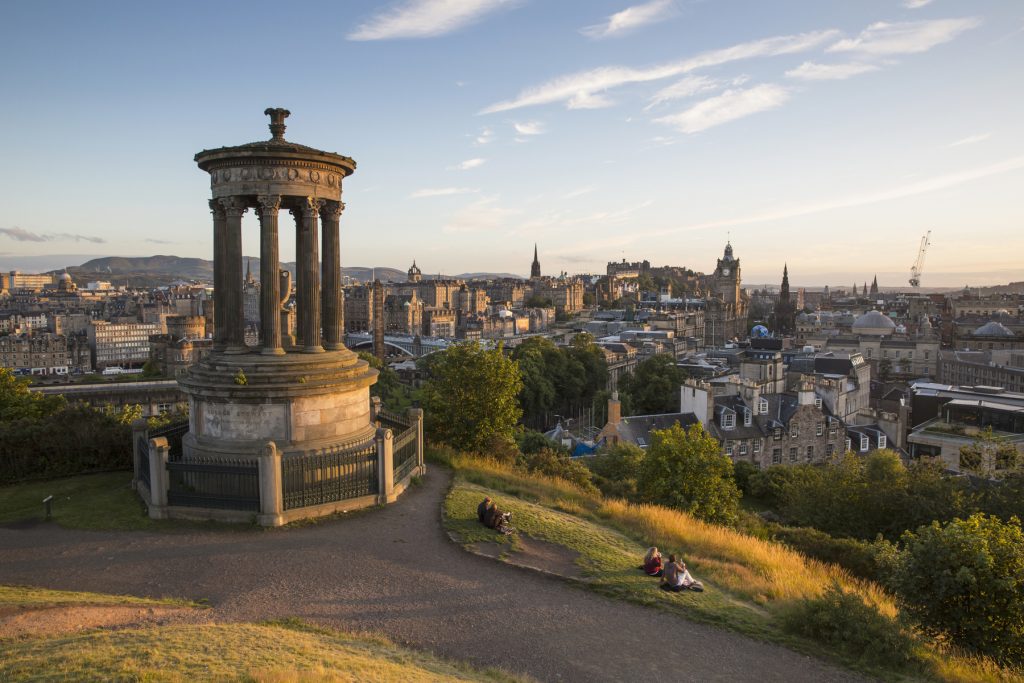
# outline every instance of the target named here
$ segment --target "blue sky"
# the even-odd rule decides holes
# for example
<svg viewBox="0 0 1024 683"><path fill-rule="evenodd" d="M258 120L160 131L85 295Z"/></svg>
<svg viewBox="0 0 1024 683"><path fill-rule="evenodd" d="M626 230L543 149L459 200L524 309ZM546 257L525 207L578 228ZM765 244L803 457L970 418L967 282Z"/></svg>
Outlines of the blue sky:
<svg viewBox="0 0 1024 683"><path fill-rule="evenodd" d="M421 266L426 272L527 271L537 241L545 273L602 272L607 260L637 259L709 270L730 237L748 283L776 282L786 261L795 285L860 283L877 272L881 285L904 285L922 233L933 230L924 283L936 287L1024 280L1024 5L1018 2L930 0L797 1L683 0L406 0L394 3L344 2L8 3L0 29L0 69L3 205L0 209L0 270L42 255L63 266L66 254L211 256L208 177L191 160L198 150L268 138L264 107L290 108L288 139L355 157L359 170L346 182L342 256L344 265ZM246 253L259 253L255 217L246 216ZM281 256L294 258L289 230L284 230Z"/></svg>

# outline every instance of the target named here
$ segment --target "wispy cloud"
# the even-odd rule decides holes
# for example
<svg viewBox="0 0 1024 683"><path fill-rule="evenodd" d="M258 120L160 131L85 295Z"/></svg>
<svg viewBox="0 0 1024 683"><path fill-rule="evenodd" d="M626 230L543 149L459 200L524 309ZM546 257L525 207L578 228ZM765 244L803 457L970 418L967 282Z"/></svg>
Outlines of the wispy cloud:
<svg viewBox="0 0 1024 683"><path fill-rule="evenodd" d="M17 226L9 228L0 228L0 234L4 235L16 241L23 242L43 242L63 240L101 244L107 242L103 238L78 234L62 233L36 233Z"/></svg>
<svg viewBox="0 0 1024 683"><path fill-rule="evenodd" d="M787 77L805 80L844 80L857 75L879 70L879 66L873 64L859 63L822 64L808 61L795 68L784 72Z"/></svg>
<svg viewBox="0 0 1024 683"><path fill-rule="evenodd" d="M481 131L475 138L474 143L478 146L483 146L488 144L494 140L495 136L493 130L490 128L485 127Z"/></svg>
<svg viewBox="0 0 1024 683"><path fill-rule="evenodd" d="M723 85L722 81L701 75L689 75L678 81L661 89L653 95L644 110L648 110L664 102L690 97L697 94L717 89Z"/></svg>
<svg viewBox="0 0 1024 683"><path fill-rule="evenodd" d="M480 167L487 161L483 158L472 158L461 162L454 167L455 170L468 170Z"/></svg>
<svg viewBox="0 0 1024 683"><path fill-rule="evenodd" d="M656 237L684 232L708 229L717 229L790 219L822 212L868 205L939 191L989 177L1017 171L1024 169L1024 156L1018 156L990 165L938 176L884 190L769 210L745 216L644 233L634 234L638 238Z"/></svg>
<svg viewBox="0 0 1024 683"><path fill-rule="evenodd" d="M440 36L459 30L500 9L517 4L517 0L408 0L396 7L377 14L348 34L347 39L355 41L365 41L410 38L426 38Z"/></svg>
<svg viewBox="0 0 1024 683"><path fill-rule="evenodd" d="M598 39L618 36L645 25L653 23L670 15L673 10L672 0L653 0L644 4L629 7L608 17L604 22L581 29L581 33L591 38Z"/></svg>
<svg viewBox="0 0 1024 683"><path fill-rule="evenodd" d="M414 199L466 194L474 193L479 190L461 187L447 187L445 188L425 188L412 192L409 196L410 199Z"/></svg>
<svg viewBox="0 0 1024 683"><path fill-rule="evenodd" d="M499 205L497 197L483 197L455 213L442 229L444 233L459 233L500 230L504 227L508 218L517 214L516 210L508 209Z"/></svg>
<svg viewBox="0 0 1024 683"><path fill-rule="evenodd" d="M528 136L539 135L545 132L543 123L538 121L529 121L521 123L517 122L513 124L515 131L520 135L526 135Z"/></svg>
<svg viewBox="0 0 1024 683"><path fill-rule="evenodd" d="M934 0L904 0L903 5L905 8L912 9L919 9L929 4Z"/></svg>
<svg viewBox="0 0 1024 683"><path fill-rule="evenodd" d="M679 113L655 119L656 122L670 125L685 133L695 133L763 111L779 107L789 99L789 90L774 84L764 84L746 89L728 90L720 95L706 99Z"/></svg>
<svg viewBox="0 0 1024 683"><path fill-rule="evenodd" d="M936 46L950 41L962 33L980 25L980 19L972 17L963 18L891 23L887 22L878 22L869 26L856 37L841 40L827 48L826 52L857 52L870 55L886 55L909 54L924 52Z"/></svg>
<svg viewBox="0 0 1024 683"><path fill-rule="evenodd" d="M987 140L991 137L991 133L985 133L981 134L975 134L956 141L948 145L950 147L954 147L972 144Z"/></svg>
<svg viewBox="0 0 1024 683"><path fill-rule="evenodd" d="M145 238L144 242L164 245L175 244L175 242L168 240L164 240L153 238Z"/></svg>
<svg viewBox="0 0 1024 683"><path fill-rule="evenodd" d="M684 60L647 68L608 66L561 76L522 91L513 99L495 103L481 110L481 115L564 101L569 108L593 108L608 106L613 102L602 93L614 88L629 84L655 81L682 75L700 69L746 59L797 53L811 49L837 37L838 31L826 30L793 35L772 37L705 52Z"/></svg>
<svg viewBox="0 0 1024 683"><path fill-rule="evenodd" d="M588 194L594 191L596 189L593 187L582 187L564 194L562 197L563 200L567 200Z"/></svg>

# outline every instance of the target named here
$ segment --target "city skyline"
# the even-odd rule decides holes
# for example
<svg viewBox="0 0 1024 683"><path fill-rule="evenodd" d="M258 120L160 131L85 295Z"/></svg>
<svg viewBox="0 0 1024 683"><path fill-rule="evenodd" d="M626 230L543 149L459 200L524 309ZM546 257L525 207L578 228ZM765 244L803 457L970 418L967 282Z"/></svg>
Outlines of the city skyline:
<svg viewBox="0 0 1024 683"><path fill-rule="evenodd" d="M933 230L923 286L992 285L1024 278L1019 259L1024 211L1014 199L1024 173L1024 99L1017 84L1024 51L1024 13L1000 3L874 2L838 8L815 3L700 3L676 1L563 3L450 1L403 1L374 7L319 5L317 24L258 38L281 18L270 3L246 3L246 13L195 4L149 7L112 3L98 9L67 4L13 7L4 26L0 86L18 103L0 112L8 160L0 173L11 193L0 221L0 268L16 259L57 254L140 256L162 253L211 258L210 220L201 197L209 180L191 161L200 149L267 138L263 108L282 105L292 110L287 138L353 156L361 166L346 184L347 210L342 220L342 265L405 267L415 259L427 272L506 271L527 274L532 243L539 242L544 273L603 272L606 261L643 259L710 272L728 238L743 263L745 283L777 282L787 262L793 286L862 282L877 273L881 287L904 286L922 233ZM258 253L256 218L245 218L245 252ZM284 238L281 258L292 261L295 247Z"/></svg>

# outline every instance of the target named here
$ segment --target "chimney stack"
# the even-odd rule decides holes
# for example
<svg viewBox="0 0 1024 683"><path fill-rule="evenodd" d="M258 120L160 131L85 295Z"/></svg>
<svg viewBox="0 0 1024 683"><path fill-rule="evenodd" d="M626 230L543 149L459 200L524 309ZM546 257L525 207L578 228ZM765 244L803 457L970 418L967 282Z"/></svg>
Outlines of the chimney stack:
<svg viewBox="0 0 1024 683"><path fill-rule="evenodd" d="M613 425L618 425L621 421L621 403L618 397L618 392L614 390L608 402L607 417L608 424Z"/></svg>

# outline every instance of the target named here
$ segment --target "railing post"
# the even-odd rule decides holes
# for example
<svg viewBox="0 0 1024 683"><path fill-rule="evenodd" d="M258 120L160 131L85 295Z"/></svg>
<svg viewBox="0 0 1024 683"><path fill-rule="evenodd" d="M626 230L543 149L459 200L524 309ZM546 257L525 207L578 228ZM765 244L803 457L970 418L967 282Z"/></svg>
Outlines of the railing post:
<svg viewBox="0 0 1024 683"><path fill-rule="evenodd" d="M281 526L283 522L282 512L283 508L282 476L281 469L281 455L273 441L269 441L264 446L258 458L260 513L258 517L258 523L262 526Z"/></svg>
<svg viewBox="0 0 1024 683"><path fill-rule="evenodd" d="M375 396L370 398L370 422L375 423L378 419L381 409L381 401L380 397Z"/></svg>
<svg viewBox="0 0 1024 683"><path fill-rule="evenodd" d="M140 453L140 441L145 441L146 436L148 429L148 421L144 418L135 419L131 424L132 436L133 468L132 489L137 490L141 475L139 470L140 466L141 456L146 455L145 463L148 463L148 448L146 453Z"/></svg>
<svg viewBox="0 0 1024 683"><path fill-rule="evenodd" d="M393 431L387 428L378 428L376 435L378 462L379 486L378 499L380 504L393 503L396 498L394 491L393 448Z"/></svg>
<svg viewBox="0 0 1024 683"><path fill-rule="evenodd" d="M422 409L418 408L408 408L408 414L412 421L412 426L416 427L416 448L417 466L422 477L426 472L424 449L425 445L424 441L423 422L424 414Z"/></svg>
<svg viewBox="0 0 1024 683"><path fill-rule="evenodd" d="M169 478L167 468L169 452L169 445L166 437L157 437L149 440L150 493L149 515L151 519L166 519L168 515L167 507Z"/></svg>

